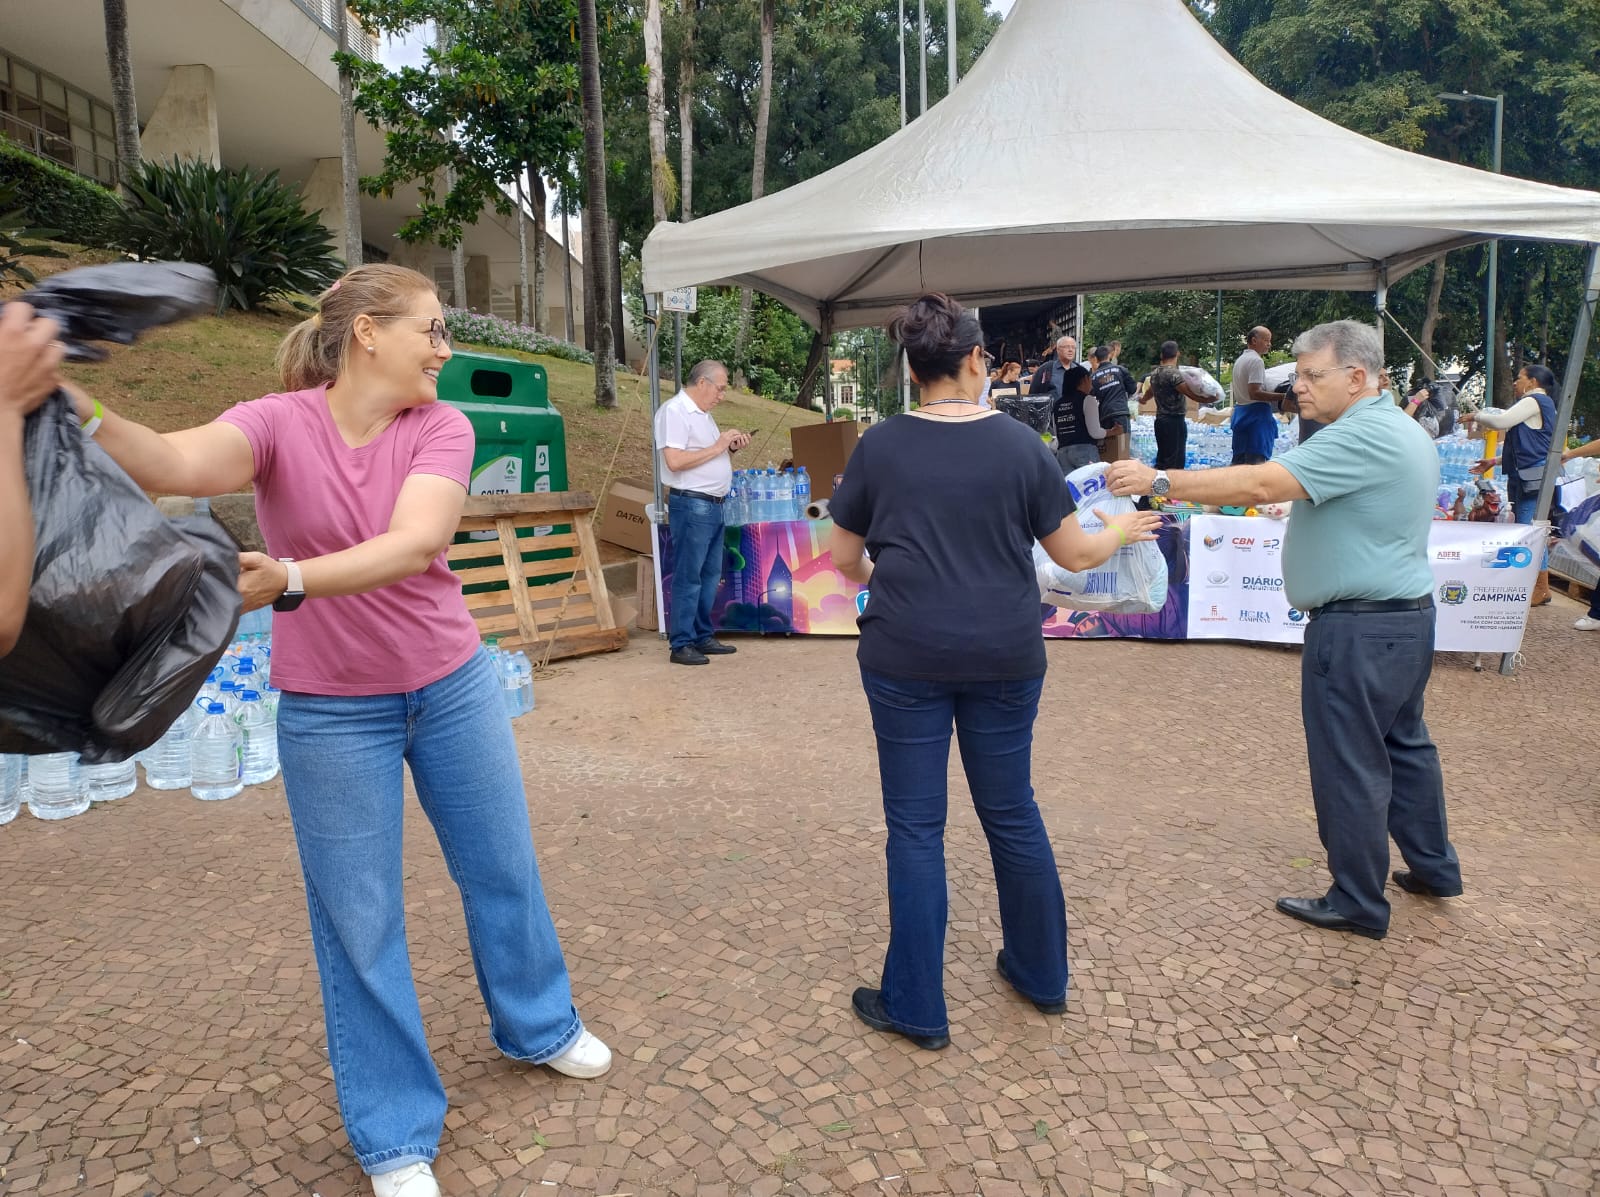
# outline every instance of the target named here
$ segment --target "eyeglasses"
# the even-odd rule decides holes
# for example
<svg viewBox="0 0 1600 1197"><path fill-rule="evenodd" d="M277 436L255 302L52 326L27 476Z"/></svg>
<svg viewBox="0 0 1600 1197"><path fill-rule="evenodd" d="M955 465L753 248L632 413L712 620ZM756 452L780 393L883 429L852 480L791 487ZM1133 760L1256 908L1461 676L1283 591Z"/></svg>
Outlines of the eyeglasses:
<svg viewBox="0 0 1600 1197"><path fill-rule="evenodd" d="M442 346L449 346L453 344L453 335L443 321L436 317L411 316L407 315L379 315L371 317L376 320L428 320L429 324L425 332L433 349L437 350Z"/></svg>
<svg viewBox="0 0 1600 1197"><path fill-rule="evenodd" d="M1298 372L1297 377L1314 385L1327 375L1338 371L1355 369L1354 365L1343 365L1316 371L1307 370Z"/></svg>

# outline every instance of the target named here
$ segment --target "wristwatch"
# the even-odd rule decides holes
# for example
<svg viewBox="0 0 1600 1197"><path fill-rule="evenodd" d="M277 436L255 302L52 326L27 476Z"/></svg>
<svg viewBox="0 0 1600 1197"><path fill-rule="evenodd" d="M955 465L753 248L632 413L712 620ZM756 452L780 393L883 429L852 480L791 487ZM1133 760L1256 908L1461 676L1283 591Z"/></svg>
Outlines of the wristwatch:
<svg viewBox="0 0 1600 1197"><path fill-rule="evenodd" d="M286 566L288 578L286 589L272 604L272 610L279 612L295 611L303 602L306 596L303 587L303 582L300 568L294 560L289 558L277 559Z"/></svg>
<svg viewBox="0 0 1600 1197"><path fill-rule="evenodd" d="M1170 480L1166 471L1162 470L1155 473L1150 492L1153 497L1164 497L1168 495L1170 488Z"/></svg>

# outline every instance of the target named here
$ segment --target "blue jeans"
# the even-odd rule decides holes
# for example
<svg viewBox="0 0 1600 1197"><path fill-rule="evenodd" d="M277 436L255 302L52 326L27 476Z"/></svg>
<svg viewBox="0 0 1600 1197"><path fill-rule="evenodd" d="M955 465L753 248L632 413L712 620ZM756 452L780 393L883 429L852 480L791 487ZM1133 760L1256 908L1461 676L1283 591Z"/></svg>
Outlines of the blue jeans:
<svg viewBox="0 0 1600 1197"><path fill-rule="evenodd" d="M572 1002L568 973L541 887L517 753L492 664L481 649L461 669L417 691L357 698L284 692L278 714L278 734L285 787L305 881L312 937L322 990L328 1046L340 1110L358 1163L372 1174L435 1158L446 1109L446 1095L428 1050L407 948L402 877L403 765L409 764L420 804L431 823L462 899L472 958L496 1047L510 1058L537 1063L556 1057L575 1041L582 1028Z"/></svg>
<svg viewBox="0 0 1600 1197"><path fill-rule="evenodd" d="M1532 525L1535 521L1538 503L1538 490L1534 489L1531 493L1512 498L1513 521L1518 524ZM1540 564L1541 570L1549 568L1548 540Z"/></svg>
<svg viewBox="0 0 1600 1197"><path fill-rule="evenodd" d="M899 1028L919 1034L947 1034L948 1019L942 984L944 938L948 915L943 838L947 814L947 772L952 723L976 812L988 840L999 897L999 909L1008 974L1020 993L1043 1004L1065 999L1068 980L1066 913L1062 888L1030 779L1032 735L1043 679L981 682L944 682L896 678L861 670L876 735L886 823L890 937L881 986L884 1011Z"/></svg>
<svg viewBox="0 0 1600 1197"><path fill-rule="evenodd" d="M672 545L672 572L670 627L670 646L673 650L700 643L712 636L711 613L721 576L723 556L723 506L675 492L669 502L669 528Z"/></svg>

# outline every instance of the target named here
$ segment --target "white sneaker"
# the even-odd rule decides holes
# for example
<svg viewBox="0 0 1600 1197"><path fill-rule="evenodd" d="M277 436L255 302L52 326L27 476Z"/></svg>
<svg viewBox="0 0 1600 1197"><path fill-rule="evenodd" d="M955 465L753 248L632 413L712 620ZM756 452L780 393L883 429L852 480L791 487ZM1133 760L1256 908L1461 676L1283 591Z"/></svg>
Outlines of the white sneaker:
<svg viewBox="0 0 1600 1197"><path fill-rule="evenodd" d="M1577 629L1587 631L1600 630L1600 620L1586 615L1576 620L1573 626Z"/></svg>
<svg viewBox="0 0 1600 1197"><path fill-rule="evenodd" d="M417 1162L392 1171L370 1176L374 1197L440 1197L440 1190L428 1162Z"/></svg>
<svg viewBox="0 0 1600 1197"><path fill-rule="evenodd" d="M557 1057L544 1062L548 1067L567 1076L582 1079L599 1077L608 1071L612 1062L612 1053L606 1045L586 1029L580 1029L580 1035L569 1048Z"/></svg>

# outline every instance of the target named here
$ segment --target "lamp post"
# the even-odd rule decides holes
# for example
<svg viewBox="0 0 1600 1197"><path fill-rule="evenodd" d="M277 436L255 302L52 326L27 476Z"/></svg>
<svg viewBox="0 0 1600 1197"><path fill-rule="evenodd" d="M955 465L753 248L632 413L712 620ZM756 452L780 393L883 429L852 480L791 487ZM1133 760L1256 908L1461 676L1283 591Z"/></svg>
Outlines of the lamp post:
<svg viewBox="0 0 1600 1197"><path fill-rule="evenodd" d="M1490 240L1488 250L1486 330L1485 349L1485 406L1493 406L1494 369L1498 359L1499 351L1496 345L1496 316L1498 245L1497 240ZM1492 104L1494 108L1494 122L1492 156L1492 172L1501 174L1504 95L1487 96L1463 91L1437 93L1437 99L1455 102L1476 102Z"/></svg>

